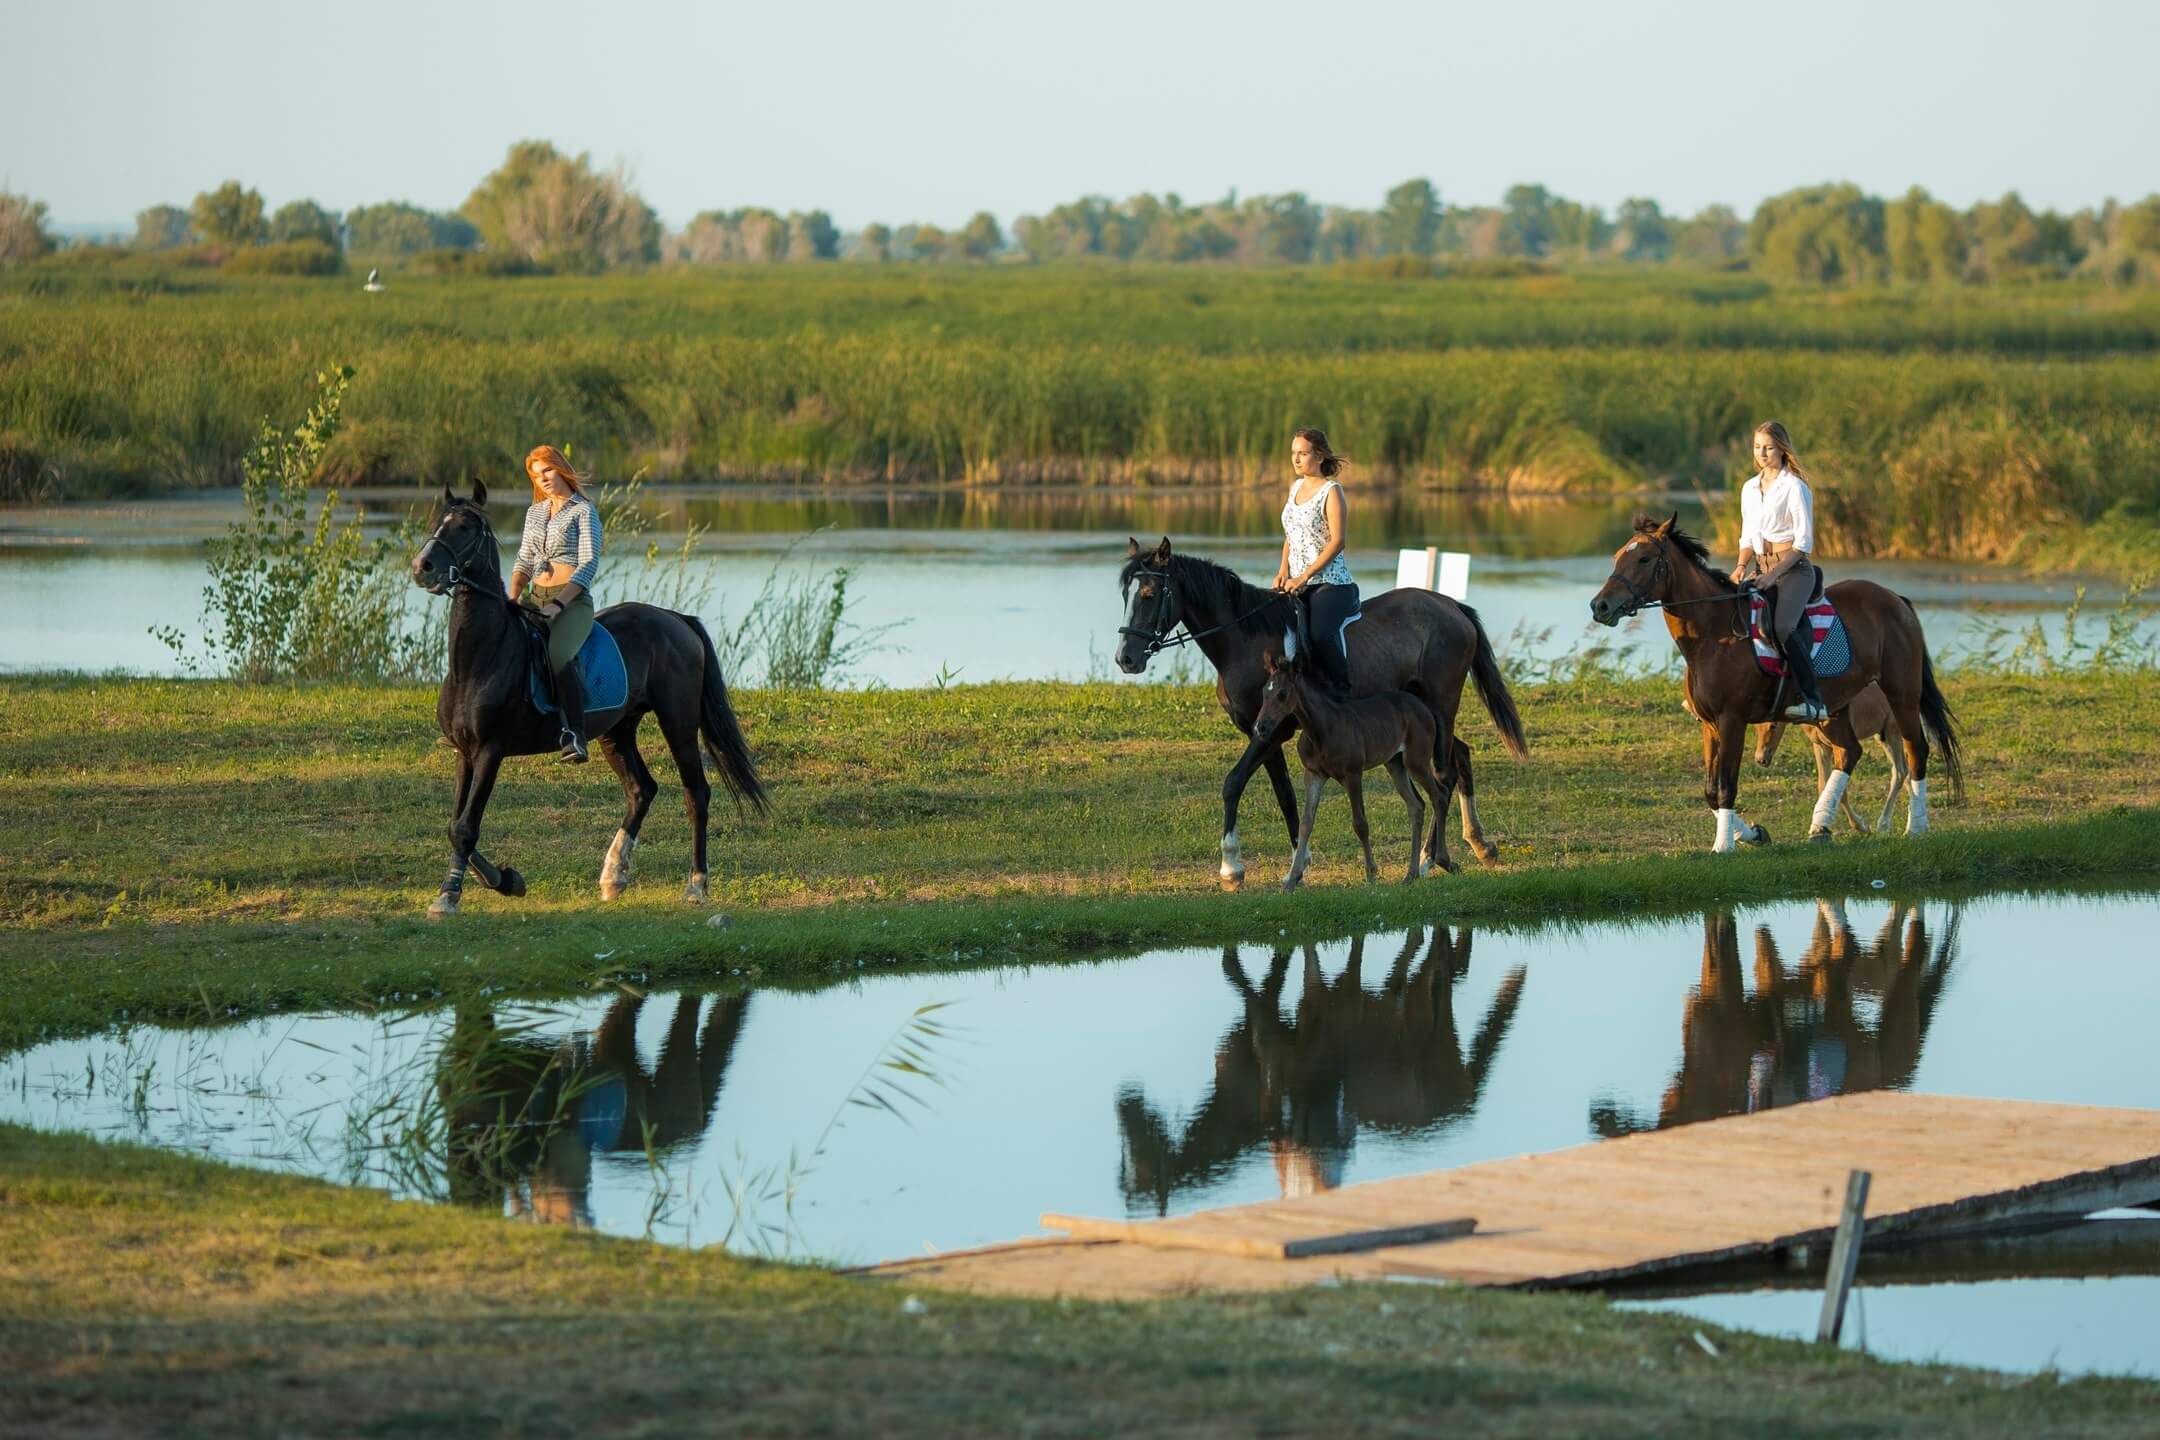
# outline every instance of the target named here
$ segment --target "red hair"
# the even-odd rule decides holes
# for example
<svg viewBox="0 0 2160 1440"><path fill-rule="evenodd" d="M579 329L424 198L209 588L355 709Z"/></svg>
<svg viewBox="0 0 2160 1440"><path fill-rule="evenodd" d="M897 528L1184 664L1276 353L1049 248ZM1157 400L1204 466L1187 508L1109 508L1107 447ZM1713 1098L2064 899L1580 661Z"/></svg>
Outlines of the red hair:
<svg viewBox="0 0 2160 1440"><path fill-rule="evenodd" d="M574 470L560 450L555 445L543 444L534 448L525 459L525 470L532 487L534 501L538 502L549 498L532 470L536 463L543 463L559 473L574 494L582 494L581 482L584 477Z"/></svg>

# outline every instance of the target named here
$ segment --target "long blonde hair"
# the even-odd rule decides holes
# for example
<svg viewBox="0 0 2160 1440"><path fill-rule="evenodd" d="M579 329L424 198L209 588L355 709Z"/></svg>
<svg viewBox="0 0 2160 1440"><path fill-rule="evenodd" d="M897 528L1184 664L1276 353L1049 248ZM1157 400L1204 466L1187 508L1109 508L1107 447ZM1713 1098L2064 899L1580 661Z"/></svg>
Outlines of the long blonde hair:
<svg viewBox="0 0 2160 1440"><path fill-rule="evenodd" d="M560 450L555 445L543 444L534 448L525 459L525 470L532 488L535 504L550 498L533 472L536 463L543 463L559 473L574 495L583 495L581 483L585 478L575 471Z"/></svg>
<svg viewBox="0 0 2160 1440"><path fill-rule="evenodd" d="M1767 435L1780 452L1780 469L1789 470L1810 486L1814 483L1811 475L1803 468L1794 452L1789 432L1783 424L1774 420L1759 423L1752 433L1758 435Z"/></svg>

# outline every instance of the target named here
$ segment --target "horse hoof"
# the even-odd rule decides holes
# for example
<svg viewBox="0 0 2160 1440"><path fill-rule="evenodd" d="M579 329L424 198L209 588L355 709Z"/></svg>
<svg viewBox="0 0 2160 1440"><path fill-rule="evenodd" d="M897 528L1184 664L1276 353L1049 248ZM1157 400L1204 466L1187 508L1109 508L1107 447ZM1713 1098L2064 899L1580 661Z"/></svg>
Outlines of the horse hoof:
<svg viewBox="0 0 2160 1440"><path fill-rule="evenodd" d="M514 898L527 895L527 884L522 874L511 867L505 865L500 872L502 881L498 893Z"/></svg>
<svg viewBox="0 0 2160 1440"><path fill-rule="evenodd" d="M428 918L438 919L459 914L459 900L455 897L447 894L439 893L426 912Z"/></svg>
<svg viewBox="0 0 2160 1440"><path fill-rule="evenodd" d="M1282 883L1282 889L1284 893L1293 893L1300 887L1302 882L1301 877L1287 876Z"/></svg>
<svg viewBox="0 0 2160 1440"><path fill-rule="evenodd" d="M1767 846L1770 842L1770 836L1765 825L1759 823L1754 825L1749 833L1738 837L1742 843L1754 846Z"/></svg>
<svg viewBox="0 0 2160 1440"><path fill-rule="evenodd" d="M599 888L601 899L605 902L611 902L619 898L624 891L624 887L621 883L613 881L603 881Z"/></svg>
<svg viewBox="0 0 2160 1440"><path fill-rule="evenodd" d="M687 884L682 898L687 904L700 905L706 903L708 896L707 880L703 877L693 877Z"/></svg>
<svg viewBox="0 0 2160 1440"><path fill-rule="evenodd" d="M1497 847L1487 842L1481 840L1472 842L1473 852L1482 863L1490 864L1499 860L1500 853ZM1453 869L1452 865L1446 868Z"/></svg>
<svg viewBox="0 0 2160 1440"><path fill-rule="evenodd" d="M1811 829L1808 838L1808 843L1815 845L1826 845L1833 842L1833 835L1828 829L1822 828Z"/></svg>

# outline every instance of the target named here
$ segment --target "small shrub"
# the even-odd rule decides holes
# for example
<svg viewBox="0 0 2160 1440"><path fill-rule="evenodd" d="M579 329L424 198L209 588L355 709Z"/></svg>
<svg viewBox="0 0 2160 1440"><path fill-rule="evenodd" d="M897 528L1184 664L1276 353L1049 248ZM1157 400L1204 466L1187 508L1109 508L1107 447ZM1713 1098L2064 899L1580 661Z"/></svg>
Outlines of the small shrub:
<svg viewBox="0 0 2160 1440"><path fill-rule="evenodd" d="M550 273L544 268L520 254L453 248L426 250L413 257L412 267L422 273L495 277L528 276Z"/></svg>
<svg viewBox="0 0 2160 1440"><path fill-rule="evenodd" d="M287 242L245 248L231 254L222 267L227 273L263 275L325 276L343 273L344 257L336 248L317 239L301 239Z"/></svg>

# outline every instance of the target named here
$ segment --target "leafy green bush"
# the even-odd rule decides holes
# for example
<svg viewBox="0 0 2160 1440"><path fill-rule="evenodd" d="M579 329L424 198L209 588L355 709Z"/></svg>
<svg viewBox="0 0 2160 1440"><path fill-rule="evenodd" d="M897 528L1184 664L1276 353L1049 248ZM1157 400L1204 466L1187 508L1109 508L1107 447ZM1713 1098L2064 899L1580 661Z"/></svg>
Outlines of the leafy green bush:
<svg viewBox="0 0 2160 1440"><path fill-rule="evenodd" d="M222 269L231 274L306 276L323 276L341 274L345 266L342 253L333 246L318 239L300 239L291 241L246 248L233 253L224 263Z"/></svg>
<svg viewBox="0 0 2160 1440"><path fill-rule="evenodd" d="M222 659L232 677L245 681L416 678L429 672L435 662L426 639L403 624L410 588L404 573L402 537L368 539L355 516L339 519L338 493L329 489L310 519L307 486L340 422L345 392L353 371L346 367L316 375L316 397L298 426L283 432L267 417L243 466L243 516L208 546L210 580L203 593L209 657ZM195 670L201 663L178 626L153 626L150 632L171 648L184 669Z"/></svg>
<svg viewBox="0 0 2160 1440"><path fill-rule="evenodd" d="M437 248L420 252L413 257L411 266L421 272L429 274L501 277L535 276L550 272L522 254L455 248Z"/></svg>

